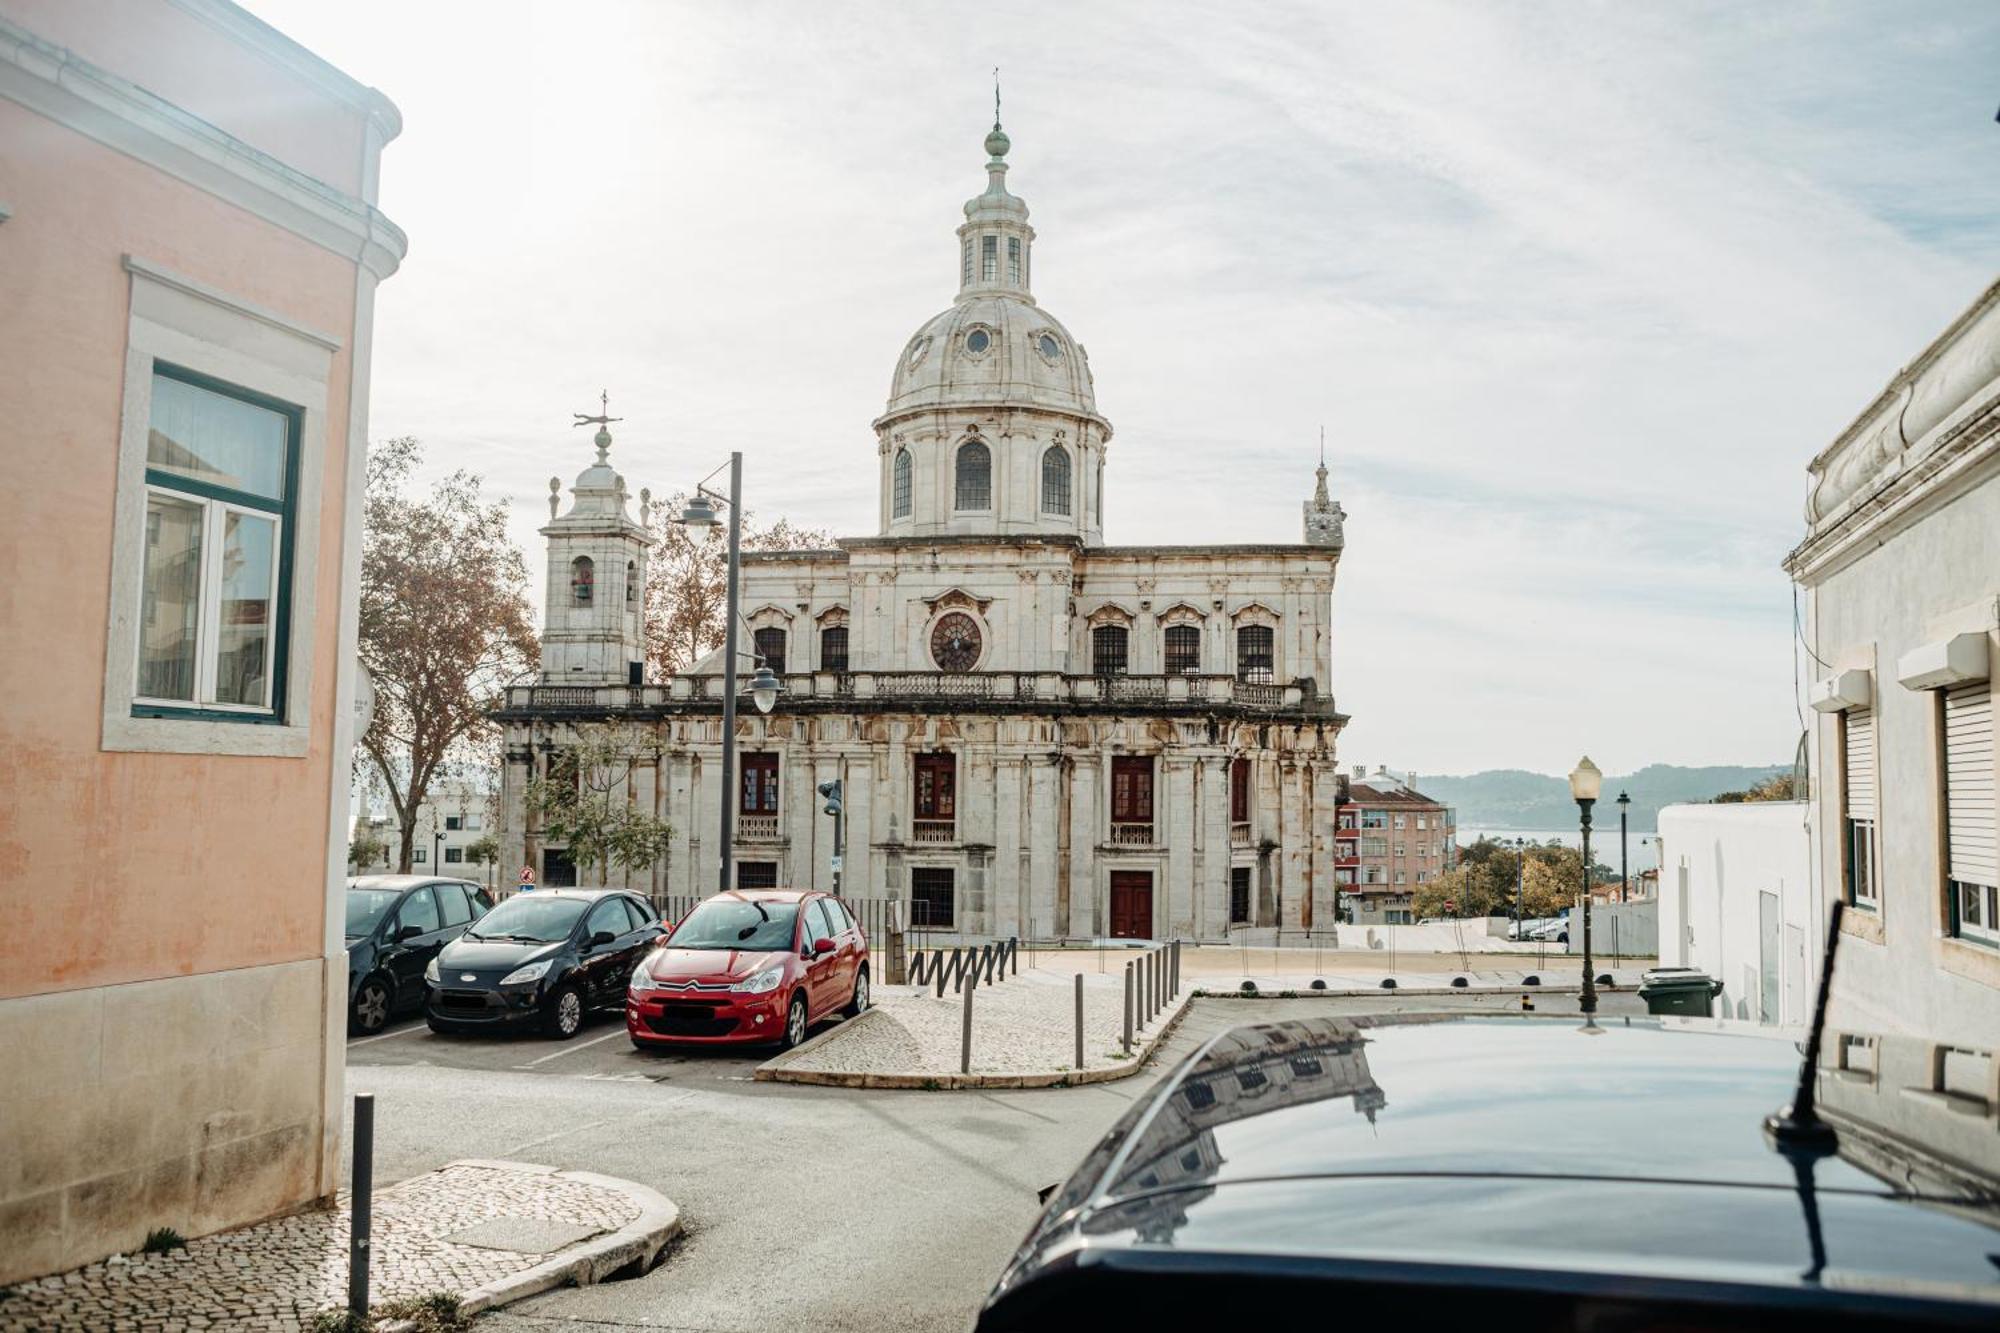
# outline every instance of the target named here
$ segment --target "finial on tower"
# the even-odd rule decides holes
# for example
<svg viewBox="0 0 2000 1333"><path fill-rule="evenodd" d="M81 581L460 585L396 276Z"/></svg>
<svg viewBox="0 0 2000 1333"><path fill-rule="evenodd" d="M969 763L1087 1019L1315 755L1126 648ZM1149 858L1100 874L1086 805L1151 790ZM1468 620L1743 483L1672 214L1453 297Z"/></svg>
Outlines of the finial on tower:
<svg viewBox="0 0 2000 1333"><path fill-rule="evenodd" d="M986 138L984 145L990 157L995 160L1004 159L1011 146L1010 140L1001 127L1001 92L998 66L994 70L995 117L992 129Z"/></svg>
<svg viewBox="0 0 2000 1333"><path fill-rule="evenodd" d="M552 520L557 517L560 503L561 481L559 477L550 477L549 486L550 493L548 501Z"/></svg>
<svg viewBox="0 0 2000 1333"><path fill-rule="evenodd" d="M573 426L596 424L599 428L592 440L598 451L598 464L608 463L608 449L613 440L607 428L609 423L623 419L608 416L608 389L600 394L601 414L593 415L571 413L574 417Z"/></svg>

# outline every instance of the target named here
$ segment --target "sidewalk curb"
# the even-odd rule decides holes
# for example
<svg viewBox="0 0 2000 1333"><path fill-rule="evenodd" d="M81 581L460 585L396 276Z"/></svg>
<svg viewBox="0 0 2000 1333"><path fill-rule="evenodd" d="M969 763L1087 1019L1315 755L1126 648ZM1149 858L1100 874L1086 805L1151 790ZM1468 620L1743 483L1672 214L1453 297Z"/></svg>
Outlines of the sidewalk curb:
<svg viewBox="0 0 2000 1333"><path fill-rule="evenodd" d="M1278 990L1260 989L1255 992L1243 992L1235 988L1218 990L1198 988L1191 993L1204 998L1239 1000L1410 997L1445 997L1475 995L1521 994L1536 995L1581 995L1581 985L1577 983L1562 985L1484 984L1461 987L1434 987L1400 986L1392 989L1375 987L1315 990L1308 988ZM1600 984L1595 988L1599 994L1630 993L1638 988Z"/></svg>
<svg viewBox="0 0 2000 1333"><path fill-rule="evenodd" d="M437 1168L468 1167L547 1175L620 1193L639 1209L639 1216L615 1232L589 1238L528 1269L461 1293L461 1310L470 1317L560 1286L591 1286L616 1271L636 1263L648 1268L682 1231L678 1205L650 1188L627 1180L584 1171L562 1171L546 1165L485 1159L462 1159ZM383 1333L394 1333L386 1324Z"/></svg>
<svg viewBox="0 0 2000 1333"><path fill-rule="evenodd" d="M850 1088L943 1091L967 1089L1030 1089L1077 1086L1109 1082L1133 1076L1149 1063L1156 1049L1174 1032L1198 992L1189 990L1171 1008L1149 1037L1136 1043L1132 1059L1104 1067L1016 1073L985 1073L859 1072L789 1069L786 1062L848 1028L845 1023L757 1067L754 1080Z"/></svg>

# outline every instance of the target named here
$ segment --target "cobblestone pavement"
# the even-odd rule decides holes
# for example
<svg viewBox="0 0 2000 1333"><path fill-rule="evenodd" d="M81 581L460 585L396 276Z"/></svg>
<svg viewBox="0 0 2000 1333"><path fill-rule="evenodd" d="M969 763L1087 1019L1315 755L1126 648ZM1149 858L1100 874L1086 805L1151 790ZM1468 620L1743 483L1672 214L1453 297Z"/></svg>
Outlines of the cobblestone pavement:
<svg viewBox="0 0 2000 1333"><path fill-rule="evenodd" d="M199 1239L166 1254L121 1256L0 1291L0 1333L86 1330L90 1333L189 1329L298 1331L320 1310L346 1304L349 1215L344 1191L338 1208L306 1212ZM568 1224L594 1235L617 1230L639 1217L639 1207L617 1190L557 1176L549 1169L518 1165L457 1163L375 1192L371 1294L376 1301L440 1291L463 1292L542 1263L551 1255L455 1243L449 1238L469 1227L502 1219Z"/></svg>

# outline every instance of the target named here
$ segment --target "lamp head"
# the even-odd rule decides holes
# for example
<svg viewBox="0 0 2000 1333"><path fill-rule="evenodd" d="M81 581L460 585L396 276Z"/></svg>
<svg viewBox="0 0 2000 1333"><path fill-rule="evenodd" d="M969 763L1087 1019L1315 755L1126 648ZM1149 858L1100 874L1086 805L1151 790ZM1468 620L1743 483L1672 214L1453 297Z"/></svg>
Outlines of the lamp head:
<svg viewBox="0 0 2000 1333"><path fill-rule="evenodd" d="M750 691L753 704L760 713L769 713L774 706L782 685L768 665L760 664L750 680Z"/></svg>
<svg viewBox="0 0 2000 1333"><path fill-rule="evenodd" d="M717 517L713 503L704 495L698 491L686 504L680 522L685 526L696 528L707 528L716 525Z"/></svg>
<svg viewBox="0 0 2000 1333"><path fill-rule="evenodd" d="M1569 776L1570 789L1573 799L1580 803L1595 802L1601 794L1603 775L1601 770L1585 755Z"/></svg>
<svg viewBox="0 0 2000 1333"><path fill-rule="evenodd" d="M1628 793L1621 791L1615 802L1621 808L1629 806L1630 800Z"/></svg>

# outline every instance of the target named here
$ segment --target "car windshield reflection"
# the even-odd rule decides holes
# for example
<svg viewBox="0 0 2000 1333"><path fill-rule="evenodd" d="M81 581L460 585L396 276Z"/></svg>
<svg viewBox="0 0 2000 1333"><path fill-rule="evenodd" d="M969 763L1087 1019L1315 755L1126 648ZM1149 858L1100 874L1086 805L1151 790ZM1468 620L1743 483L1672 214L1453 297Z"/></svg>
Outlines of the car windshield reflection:
<svg viewBox="0 0 2000 1333"><path fill-rule="evenodd" d="M349 938L359 938L371 934L386 913L391 909L401 896L400 890L367 889L350 889L348 893L345 935Z"/></svg>
<svg viewBox="0 0 2000 1333"><path fill-rule="evenodd" d="M668 942L672 947L701 950L737 950L758 952L790 949L799 905L791 902L768 902L732 897L717 897L702 903L675 929Z"/></svg>
<svg viewBox="0 0 2000 1333"><path fill-rule="evenodd" d="M510 938L530 941L551 942L567 938L589 903L585 899L523 894L511 898L478 920L467 935L479 939Z"/></svg>

